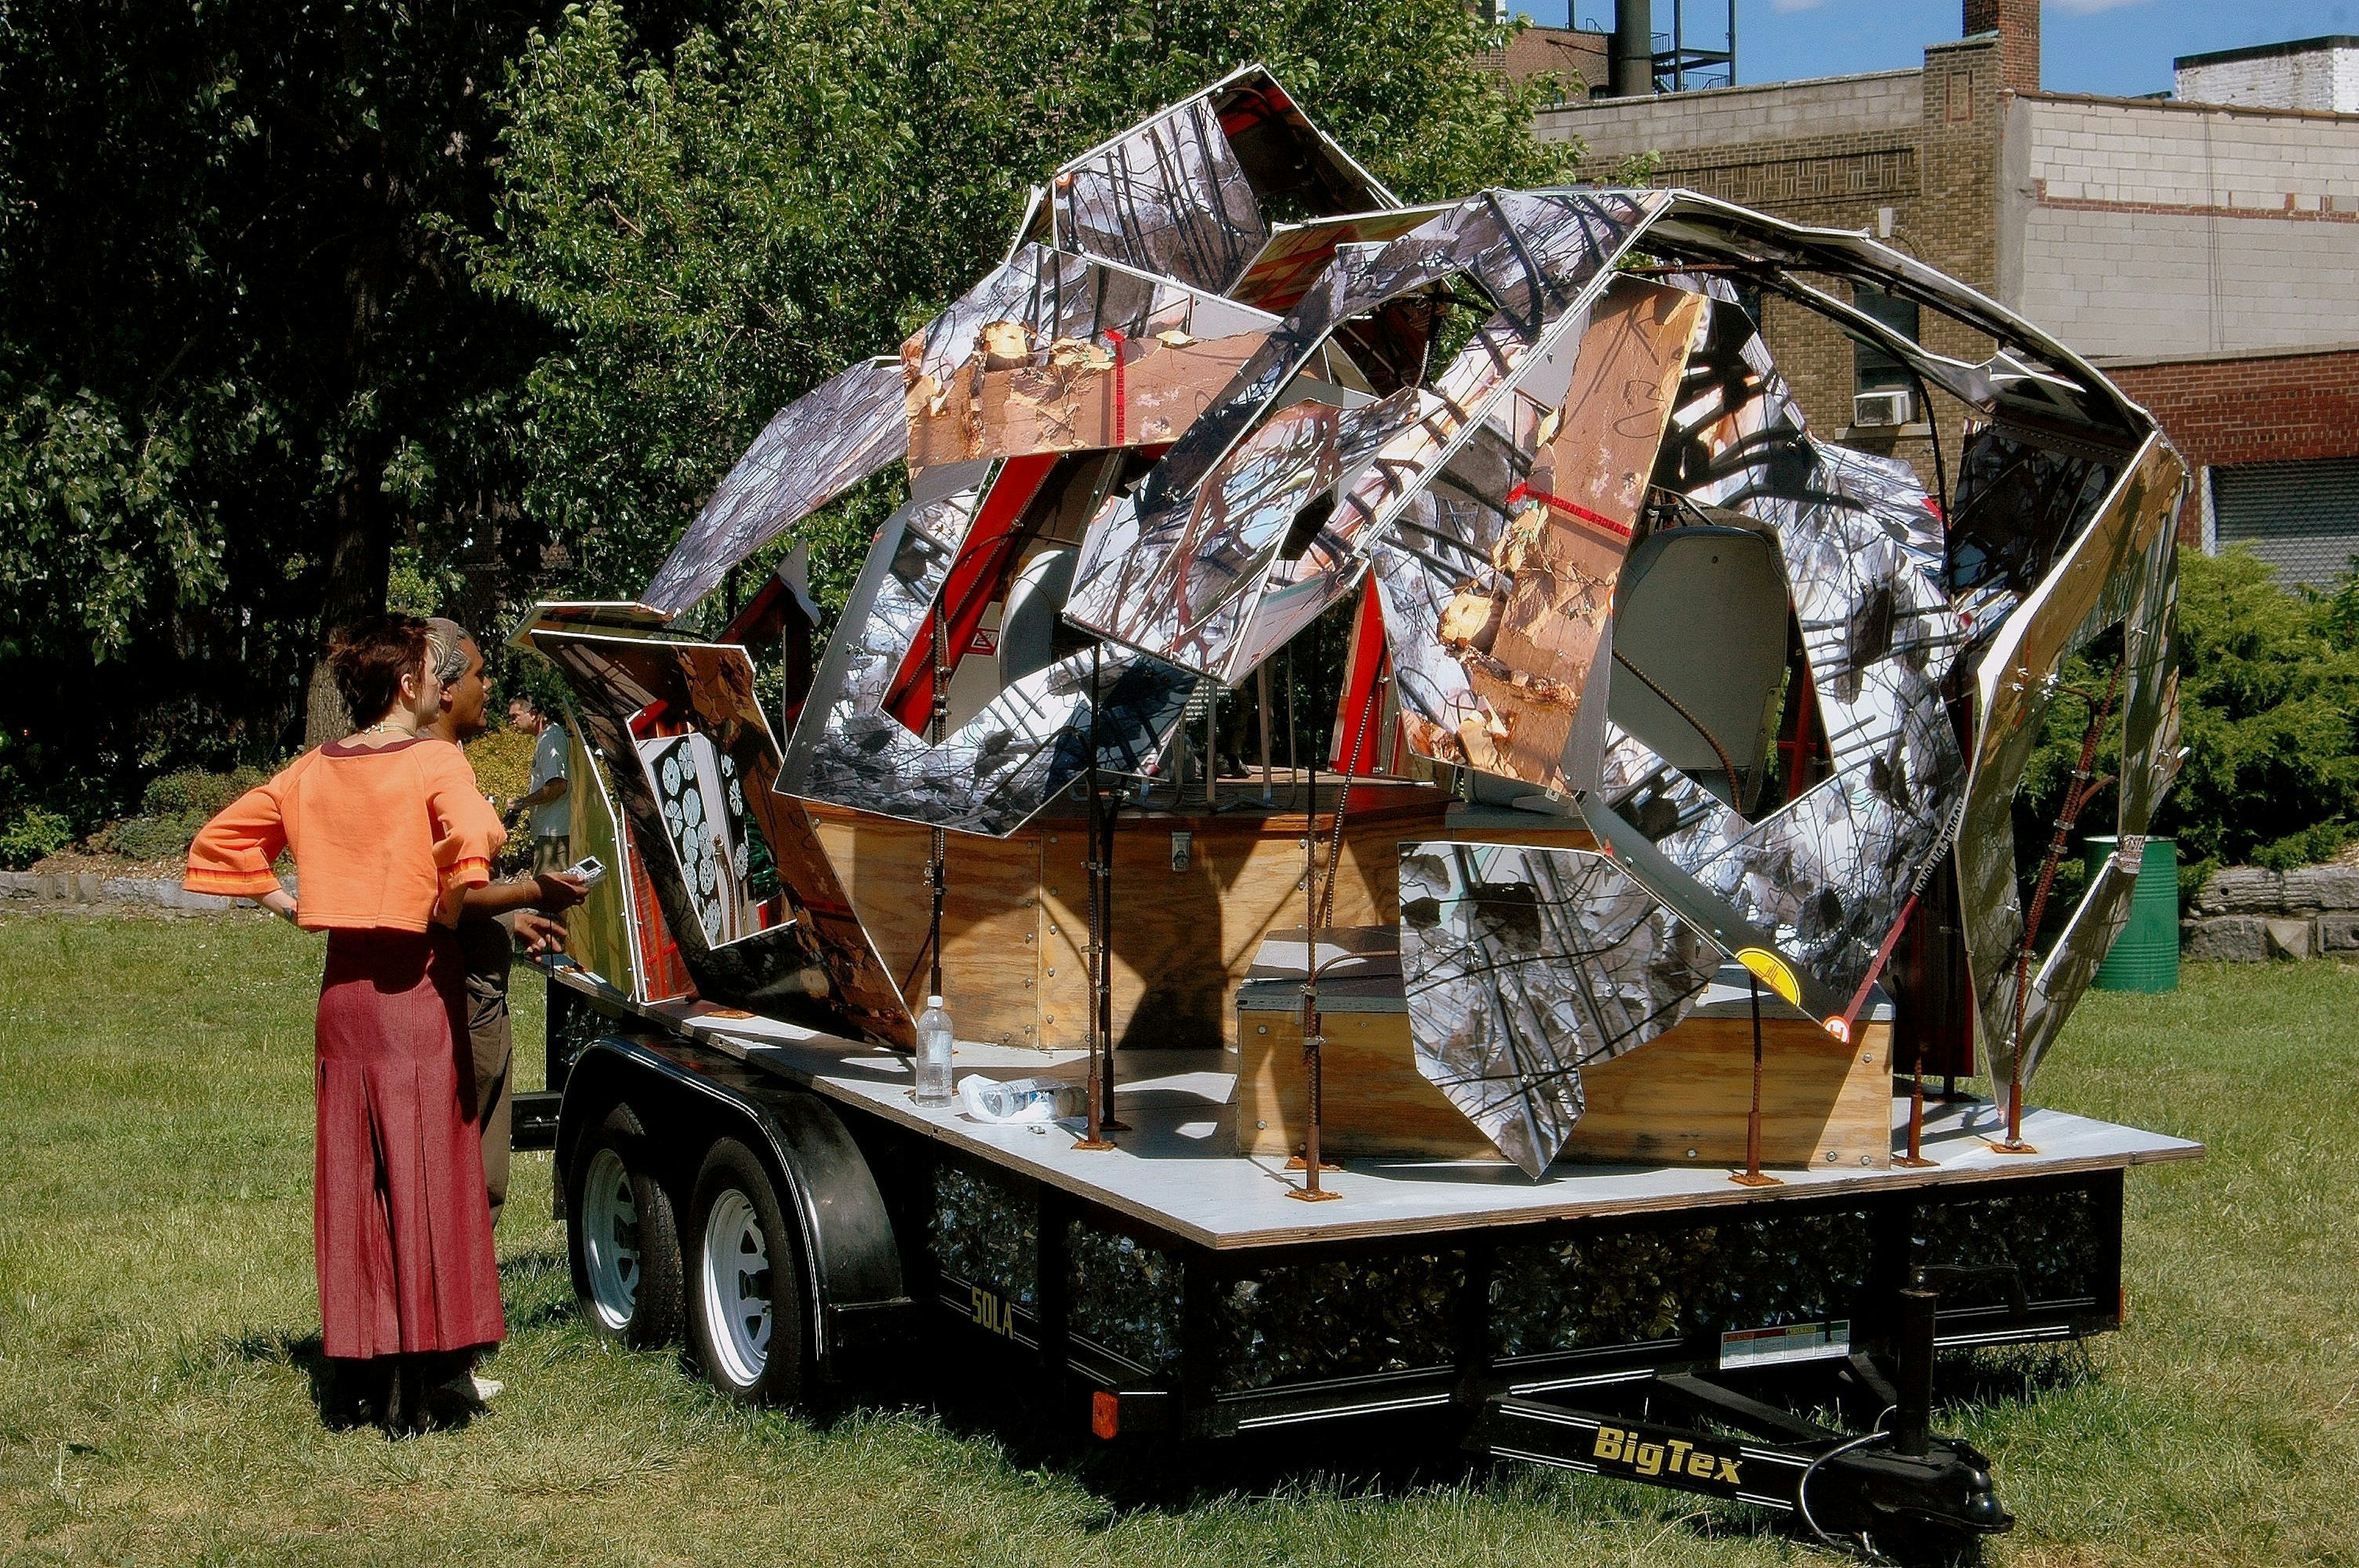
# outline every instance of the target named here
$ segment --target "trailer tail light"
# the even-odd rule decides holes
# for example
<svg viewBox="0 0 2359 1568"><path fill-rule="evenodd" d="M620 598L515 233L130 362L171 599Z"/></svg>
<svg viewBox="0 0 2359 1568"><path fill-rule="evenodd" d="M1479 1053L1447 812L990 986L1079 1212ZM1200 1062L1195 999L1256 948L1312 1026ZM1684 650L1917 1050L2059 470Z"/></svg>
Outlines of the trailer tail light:
<svg viewBox="0 0 2359 1568"><path fill-rule="evenodd" d="M1102 1440L1112 1441L1118 1435L1120 1424L1120 1400L1116 1393L1102 1390L1093 1391L1091 1429L1094 1436Z"/></svg>

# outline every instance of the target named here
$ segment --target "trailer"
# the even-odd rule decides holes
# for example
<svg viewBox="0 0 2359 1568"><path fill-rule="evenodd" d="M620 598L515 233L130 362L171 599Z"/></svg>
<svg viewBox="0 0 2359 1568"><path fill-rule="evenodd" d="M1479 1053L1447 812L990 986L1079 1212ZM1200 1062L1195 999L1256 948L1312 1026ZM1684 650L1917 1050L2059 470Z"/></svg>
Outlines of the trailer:
<svg viewBox="0 0 2359 1568"><path fill-rule="evenodd" d="M1285 1158L1233 1149L1237 1051L1137 1048L1125 1051L1113 1149L1076 1149L1080 1130L1053 1123L999 1128L914 1103L909 1058L868 1043L699 1003L636 1005L574 967L551 971L551 1081L564 1086L555 1147L574 1281L588 1320L628 1345L686 1338L705 1378L729 1399L814 1405L856 1398L916 1345L956 1336L1016 1367L1072 1428L1110 1443L1147 1433L1192 1441L1356 1417L1413 1411L1433 1444L1807 1514L1810 1530L1843 1538L1989 1533L2009 1527L1984 1454L1930 1430L1936 1350L2076 1339L2119 1326L2124 1180L2130 1166L2200 1156L2190 1141L2043 1108L2024 1119L2035 1156L1996 1154L2006 1119L1983 1098L1947 1099L1922 1120L1923 1167L1795 1169L1777 1188L1734 1185L1725 1168L1601 1165L1561 1168L1533 1184L1510 1166L1420 1159L1347 1159L1326 1177L1340 1202L1306 1210ZM997 1076L1086 1076L1089 1054L960 1042L962 1069ZM1906 1097L1888 1100L1887 1123L1905 1138Z"/></svg>
<svg viewBox="0 0 2359 1568"><path fill-rule="evenodd" d="M1864 234L1798 227L1692 191L1577 187L1404 206L1252 66L1072 159L1036 190L1004 261L891 356L853 363L777 413L634 600L538 605L512 641L553 663L571 691L573 843L613 871L573 913L551 992L551 1090L519 1117L554 1144L575 1284L589 1320L630 1345L681 1338L728 1398L792 1404L857 1397L876 1370L956 1333L1007 1360L1097 1439L1205 1443L1266 1429L1403 1412L1440 1444L1784 1509L1829 1541L2007 1529L1986 1456L1930 1429L1940 1349L2082 1337L2120 1323L2123 1186L2132 1165L2198 1156L2190 1142L2031 1106L2030 1081L2125 918L2145 839L2178 766L2175 535L2187 470L2151 417L2075 353L1991 299ZM1870 349L1930 438L1924 463L1817 434L1762 330L1788 310ZM877 530L824 643L795 529L819 507L898 461L908 497ZM2070 713L2085 733L2059 810L2034 825L2018 797L2037 747ZM2116 849L2049 918L2077 819L2110 794ZM995 1121L1006 1078L1071 1090L1075 1117ZM970 1106L918 1103L915 1054L933 1087L990 1087Z"/></svg>

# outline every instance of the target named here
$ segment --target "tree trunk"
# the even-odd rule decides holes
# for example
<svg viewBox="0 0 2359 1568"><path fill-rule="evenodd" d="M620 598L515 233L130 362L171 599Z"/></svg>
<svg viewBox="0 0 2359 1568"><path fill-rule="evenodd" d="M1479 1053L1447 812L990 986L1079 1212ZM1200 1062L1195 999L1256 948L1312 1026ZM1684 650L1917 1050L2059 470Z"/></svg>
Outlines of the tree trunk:
<svg viewBox="0 0 2359 1568"><path fill-rule="evenodd" d="M309 682L304 744L307 750L335 740L379 716L349 714L325 654L335 632L384 611L388 594L393 523L390 503L380 481L386 455L372 441L364 443L351 471L339 489L332 534L328 543L320 641Z"/></svg>

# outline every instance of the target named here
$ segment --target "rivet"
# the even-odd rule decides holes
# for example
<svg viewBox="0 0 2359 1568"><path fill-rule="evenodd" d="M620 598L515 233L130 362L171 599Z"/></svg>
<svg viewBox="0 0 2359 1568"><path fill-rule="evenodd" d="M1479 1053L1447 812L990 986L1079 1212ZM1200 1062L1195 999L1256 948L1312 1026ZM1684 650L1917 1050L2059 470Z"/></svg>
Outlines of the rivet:
<svg viewBox="0 0 2359 1568"><path fill-rule="evenodd" d="M1259 1034L1266 1034L1268 1031L1267 1025L1256 1025L1256 1033Z"/></svg>
<svg viewBox="0 0 2359 1568"><path fill-rule="evenodd" d="M1699 1150L1695 1148L1689 1148L1686 1152L1686 1157L1691 1159L1695 1159L1699 1158Z"/></svg>
<svg viewBox="0 0 2359 1568"><path fill-rule="evenodd" d="M1863 1155L1860 1159L1860 1162L1863 1167L1867 1167L1872 1165L1872 1157L1867 1155Z"/></svg>
<svg viewBox="0 0 2359 1568"><path fill-rule="evenodd" d="M1831 1150L1825 1152L1825 1162L1832 1163L1839 1160L1837 1152Z"/></svg>

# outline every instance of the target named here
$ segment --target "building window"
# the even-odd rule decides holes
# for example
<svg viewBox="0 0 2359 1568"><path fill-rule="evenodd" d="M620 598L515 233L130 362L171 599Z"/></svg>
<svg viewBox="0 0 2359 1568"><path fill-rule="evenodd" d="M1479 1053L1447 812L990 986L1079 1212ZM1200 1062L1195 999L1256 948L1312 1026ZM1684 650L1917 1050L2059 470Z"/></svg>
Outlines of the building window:
<svg viewBox="0 0 2359 1568"><path fill-rule="evenodd" d="M2242 545L2272 567L2280 584L2325 586L2341 579L2359 554L2359 458L2334 459L2212 467L2211 473L2214 536L2220 549Z"/></svg>
<svg viewBox="0 0 2359 1568"><path fill-rule="evenodd" d="M1898 426L1915 422L1922 414L1915 406L1916 377L1905 362L1878 344L1854 339L1854 426L1860 427ZM1919 308L1915 301L1892 296L1864 285L1854 288L1854 305L1858 310L1914 342L1919 331Z"/></svg>

